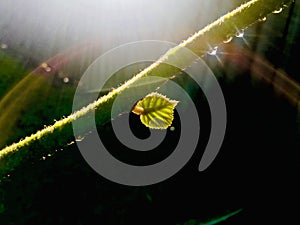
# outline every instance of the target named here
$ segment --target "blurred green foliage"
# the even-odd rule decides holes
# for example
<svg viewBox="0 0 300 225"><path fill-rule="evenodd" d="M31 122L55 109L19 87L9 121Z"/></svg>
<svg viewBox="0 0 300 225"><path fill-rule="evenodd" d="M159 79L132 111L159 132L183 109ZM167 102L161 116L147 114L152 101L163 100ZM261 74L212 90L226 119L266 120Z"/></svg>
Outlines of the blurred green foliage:
<svg viewBox="0 0 300 225"><path fill-rule="evenodd" d="M43 87L39 87L39 91L29 93L28 97L32 100L25 106L22 112L22 116L20 116L14 129L14 133L7 142L7 144L14 142L41 129L46 125L53 124L54 120L60 119L65 115L69 115L72 110L72 106L73 96L75 92L75 87L70 85L63 84L59 85L53 85L55 79L52 74L52 77L48 78L46 82L40 83ZM31 72L28 68L24 68L21 62L6 55L2 52L0 52L0 99L19 81ZM21 91L18 95L24 95Z"/></svg>
<svg viewBox="0 0 300 225"><path fill-rule="evenodd" d="M6 55L5 52L4 52L0 50L0 99L4 96L7 91L9 90L29 72L28 68L23 67L23 64L15 59Z"/></svg>

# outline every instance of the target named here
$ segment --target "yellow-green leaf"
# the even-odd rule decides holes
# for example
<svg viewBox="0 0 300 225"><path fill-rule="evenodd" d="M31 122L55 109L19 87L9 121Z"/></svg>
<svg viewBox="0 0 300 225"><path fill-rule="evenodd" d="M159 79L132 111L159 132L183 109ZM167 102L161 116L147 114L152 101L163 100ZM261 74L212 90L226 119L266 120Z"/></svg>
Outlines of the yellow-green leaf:
<svg viewBox="0 0 300 225"><path fill-rule="evenodd" d="M143 124L148 127L154 129L165 129L169 127L172 123L174 116L174 109L178 103L179 102L175 100L171 100L165 96L161 94L155 92L148 95L138 102L133 109L132 112L138 115L140 115L140 119Z"/></svg>

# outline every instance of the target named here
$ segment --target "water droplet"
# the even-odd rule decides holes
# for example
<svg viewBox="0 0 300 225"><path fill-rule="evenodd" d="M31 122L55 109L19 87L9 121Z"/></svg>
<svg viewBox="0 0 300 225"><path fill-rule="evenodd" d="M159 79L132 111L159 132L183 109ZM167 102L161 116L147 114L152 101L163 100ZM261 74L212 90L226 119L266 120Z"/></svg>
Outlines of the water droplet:
<svg viewBox="0 0 300 225"><path fill-rule="evenodd" d="M260 22L264 22L268 19L265 17L261 18L259 20Z"/></svg>
<svg viewBox="0 0 300 225"><path fill-rule="evenodd" d="M46 67L44 70L47 72L51 72L51 67Z"/></svg>
<svg viewBox="0 0 300 225"><path fill-rule="evenodd" d="M82 141L84 138L85 137L79 136L75 139L78 143L79 142Z"/></svg>
<svg viewBox="0 0 300 225"><path fill-rule="evenodd" d="M228 43L232 41L233 39L233 37L229 35L228 34L227 39L224 40L223 43Z"/></svg>
<svg viewBox="0 0 300 225"><path fill-rule="evenodd" d="M175 127L173 126L171 126L170 129L170 131L175 131Z"/></svg>
<svg viewBox="0 0 300 225"><path fill-rule="evenodd" d="M8 45L4 43L1 43L0 46L1 49L7 49L8 47Z"/></svg>
<svg viewBox="0 0 300 225"><path fill-rule="evenodd" d="M68 77L64 77L63 80L64 83L68 83L70 81Z"/></svg>
<svg viewBox="0 0 300 225"><path fill-rule="evenodd" d="M68 147L69 146L75 143L74 141L69 142L71 143L67 143Z"/></svg>
<svg viewBox="0 0 300 225"><path fill-rule="evenodd" d="M51 154L46 155L49 157L51 157Z"/></svg>
<svg viewBox="0 0 300 225"><path fill-rule="evenodd" d="M52 69L51 68L48 64L44 62L44 63L41 64L41 68L43 68L45 72L51 72Z"/></svg>
<svg viewBox="0 0 300 225"><path fill-rule="evenodd" d="M212 55L212 56L217 54L217 51L218 47L216 47L212 48L210 51L206 52L210 55Z"/></svg>
<svg viewBox="0 0 300 225"><path fill-rule="evenodd" d="M239 31L238 31L235 36L238 38L243 38L244 36L244 29L243 29Z"/></svg>
<svg viewBox="0 0 300 225"><path fill-rule="evenodd" d="M274 14L278 14L282 12L283 8L279 8L279 9L273 11L272 13Z"/></svg>
<svg viewBox="0 0 300 225"><path fill-rule="evenodd" d="M43 155L42 160L46 160L46 157L44 156Z"/></svg>

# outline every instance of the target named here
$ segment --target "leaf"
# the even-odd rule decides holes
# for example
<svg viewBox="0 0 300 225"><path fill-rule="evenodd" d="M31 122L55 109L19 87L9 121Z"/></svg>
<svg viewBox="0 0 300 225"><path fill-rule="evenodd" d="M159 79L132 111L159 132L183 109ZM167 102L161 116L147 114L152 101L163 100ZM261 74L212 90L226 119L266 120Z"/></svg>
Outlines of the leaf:
<svg viewBox="0 0 300 225"><path fill-rule="evenodd" d="M140 119L143 124L148 127L154 129L165 129L169 127L172 123L174 116L174 109L178 103L179 102L175 100L171 100L165 96L161 94L155 92L148 95L137 103L134 107L132 111L134 113L138 115L140 115Z"/></svg>

